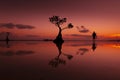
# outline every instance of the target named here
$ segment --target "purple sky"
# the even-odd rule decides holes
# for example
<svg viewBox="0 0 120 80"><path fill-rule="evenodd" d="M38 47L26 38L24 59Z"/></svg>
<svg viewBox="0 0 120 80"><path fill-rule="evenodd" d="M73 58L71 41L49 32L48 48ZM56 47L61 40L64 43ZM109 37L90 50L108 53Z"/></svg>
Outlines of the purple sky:
<svg viewBox="0 0 120 80"><path fill-rule="evenodd" d="M57 15L68 18L68 23L71 22L76 26L80 26L83 25L90 29L92 31L97 31L97 33L101 35L118 34L120 29L120 7L120 0L0 0L0 23L9 23L18 24L35 26L37 28L29 31L21 30L19 30L15 32L15 29L11 30L7 29L0 29L1 32L5 31L9 31L14 32L18 34L31 35L39 35L43 37L44 36L49 37L47 36L53 35L50 37L55 37L55 36L57 33L56 27L53 27L56 25L51 24L48 20L48 18L54 15ZM62 33L65 35L76 34L80 34L75 28L71 30L66 30L66 31ZM52 30L53 29L55 30Z"/></svg>

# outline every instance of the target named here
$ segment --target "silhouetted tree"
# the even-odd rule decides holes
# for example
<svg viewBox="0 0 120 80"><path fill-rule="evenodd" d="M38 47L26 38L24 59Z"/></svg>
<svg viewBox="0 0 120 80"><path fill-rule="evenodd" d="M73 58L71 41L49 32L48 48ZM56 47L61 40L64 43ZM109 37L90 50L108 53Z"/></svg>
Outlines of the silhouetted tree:
<svg viewBox="0 0 120 80"><path fill-rule="evenodd" d="M69 23L67 27L62 28L61 25L67 21L67 18L61 18L58 16L53 16L49 18L49 21L57 26L59 30L58 34L55 40L53 41L56 43L63 43L64 41L62 37L62 30L67 29L73 28L73 27L72 23Z"/></svg>

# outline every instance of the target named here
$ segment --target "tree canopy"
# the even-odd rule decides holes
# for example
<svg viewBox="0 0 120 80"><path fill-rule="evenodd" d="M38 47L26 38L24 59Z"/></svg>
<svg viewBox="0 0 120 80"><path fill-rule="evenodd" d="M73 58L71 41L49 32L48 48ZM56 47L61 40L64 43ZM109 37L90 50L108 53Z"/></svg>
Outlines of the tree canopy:
<svg viewBox="0 0 120 80"><path fill-rule="evenodd" d="M50 22L58 26L59 25L61 25L67 21L67 18L61 18L58 16L53 16L49 18Z"/></svg>

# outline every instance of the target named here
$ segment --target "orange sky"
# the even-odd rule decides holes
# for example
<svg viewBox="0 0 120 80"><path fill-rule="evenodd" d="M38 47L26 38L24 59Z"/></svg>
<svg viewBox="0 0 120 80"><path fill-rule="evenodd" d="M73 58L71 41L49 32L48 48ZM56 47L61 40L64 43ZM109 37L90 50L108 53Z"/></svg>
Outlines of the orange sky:
<svg viewBox="0 0 120 80"><path fill-rule="evenodd" d="M69 36L73 34L82 35L91 35L91 32L96 31L97 35L104 36L109 36L115 34L120 34L120 14L120 1L118 0L103 0L99 1L95 0L72 0L68 0L64 1L64 0L59 1L53 0L53 2L51 2L48 0L29 1L29 2L23 0L19 1L14 0L10 1L3 1L5 0L1 1L0 6L1 13L0 14L0 23L8 23L19 24L35 26L35 28L30 30L31 29L14 29L0 28L0 33L3 32L9 31L13 33L14 35L19 36L17 35L21 36L20 39L23 35L24 37L24 38L29 35L29 38L31 34L32 36L31 38L37 39L46 38L55 38L55 37L57 34L57 27L53 24L50 23L48 18L54 15L56 15L67 18L67 22L63 25L65 26L69 23L72 23L75 27L72 29L67 30L63 31L63 36L65 39L70 38L75 38L79 39L80 36L78 37ZM76 26L82 26L82 25L91 31L90 32L88 33L80 33L76 28Z"/></svg>

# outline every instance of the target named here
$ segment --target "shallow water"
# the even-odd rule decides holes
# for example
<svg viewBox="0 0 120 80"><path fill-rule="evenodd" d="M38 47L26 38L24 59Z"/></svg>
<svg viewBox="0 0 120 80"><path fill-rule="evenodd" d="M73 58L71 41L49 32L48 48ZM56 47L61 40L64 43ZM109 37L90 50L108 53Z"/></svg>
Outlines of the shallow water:
<svg viewBox="0 0 120 80"><path fill-rule="evenodd" d="M0 43L0 80L120 80L120 42L115 42L99 41L95 42L87 41L66 41L62 44L54 44L53 42L33 41L12 41L7 44L5 44L7 43L3 41L1 42Z"/></svg>

